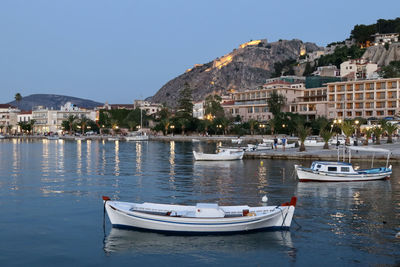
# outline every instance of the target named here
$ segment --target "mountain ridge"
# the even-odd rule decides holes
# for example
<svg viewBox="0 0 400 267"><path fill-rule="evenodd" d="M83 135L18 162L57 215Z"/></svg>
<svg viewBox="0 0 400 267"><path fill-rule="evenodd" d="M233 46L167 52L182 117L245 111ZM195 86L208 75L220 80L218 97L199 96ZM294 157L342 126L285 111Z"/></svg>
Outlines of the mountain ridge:
<svg viewBox="0 0 400 267"><path fill-rule="evenodd" d="M6 103L12 105L22 110L32 110L36 106L42 106L46 107L50 109L58 109L67 102L74 104L79 107L90 109L101 106L105 104L91 100L75 97L63 95L51 94L33 94L22 97L21 101L16 101L16 100Z"/></svg>

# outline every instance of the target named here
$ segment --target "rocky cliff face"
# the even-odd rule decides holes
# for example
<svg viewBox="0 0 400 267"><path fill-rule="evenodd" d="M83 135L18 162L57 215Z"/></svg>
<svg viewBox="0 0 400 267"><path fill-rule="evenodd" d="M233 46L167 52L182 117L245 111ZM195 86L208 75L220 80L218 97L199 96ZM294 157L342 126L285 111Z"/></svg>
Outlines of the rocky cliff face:
<svg viewBox="0 0 400 267"><path fill-rule="evenodd" d="M200 100L205 98L205 96L213 92L225 92L232 89L238 91L254 88L265 83L265 79L270 78L274 70L274 63L290 59L297 59L302 48L308 53L320 49L318 46L312 43L304 43L300 40L284 40L268 44L266 40L252 41L248 43L242 44L239 48L224 56L205 64L199 64L188 70L183 74L173 79L164 85L150 100L159 103L166 103L170 106L175 106L178 98L180 90L184 87L185 82L188 82L193 91L193 96L194 100Z"/></svg>
<svg viewBox="0 0 400 267"><path fill-rule="evenodd" d="M380 66L384 66L388 65L391 61L396 61L400 60L400 43L394 43L396 44L391 44L388 49L381 45L369 47L367 49L362 57L363 58L367 59L374 63L377 63L379 67Z"/></svg>

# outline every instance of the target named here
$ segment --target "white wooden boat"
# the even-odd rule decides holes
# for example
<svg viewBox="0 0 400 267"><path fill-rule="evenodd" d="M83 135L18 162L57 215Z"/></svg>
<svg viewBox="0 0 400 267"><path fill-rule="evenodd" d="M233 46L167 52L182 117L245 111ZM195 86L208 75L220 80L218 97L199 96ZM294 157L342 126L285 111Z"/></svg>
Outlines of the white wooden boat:
<svg viewBox="0 0 400 267"><path fill-rule="evenodd" d="M45 137L49 140L59 140L59 136L53 135Z"/></svg>
<svg viewBox="0 0 400 267"><path fill-rule="evenodd" d="M75 137L74 140L77 141L85 141L86 140L85 137L83 137L77 136L79 137Z"/></svg>
<svg viewBox="0 0 400 267"><path fill-rule="evenodd" d="M238 138L231 139L231 142L234 143L241 144L243 140L244 139L239 138Z"/></svg>
<svg viewBox="0 0 400 267"><path fill-rule="evenodd" d="M183 233L224 233L245 232L254 230L269 229L284 229L290 227L296 204L297 198L293 196L290 202L275 206L270 206L250 207L246 205L236 206L219 206L218 204L202 203L192 206L162 204L150 203L135 203L112 201L107 197L103 197L105 208L112 225L117 228L136 228L157 231Z"/></svg>
<svg viewBox="0 0 400 267"><path fill-rule="evenodd" d="M200 142L200 140L198 139L193 138L192 141L193 143L198 142Z"/></svg>
<svg viewBox="0 0 400 267"><path fill-rule="evenodd" d="M271 143L261 143L257 145L256 148L257 151L264 150L269 150L273 149L273 145L272 147Z"/></svg>
<svg viewBox="0 0 400 267"><path fill-rule="evenodd" d="M128 141L145 141L149 140L149 136L145 134L141 135L130 135L125 137L125 140Z"/></svg>
<svg viewBox="0 0 400 267"><path fill-rule="evenodd" d="M5 139L5 136L4 135L0 135L0 139Z"/></svg>
<svg viewBox="0 0 400 267"><path fill-rule="evenodd" d="M307 147L321 147L325 145L325 143L322 139L322 138L315 136L310 136L312 137L308 137L304 142L304 145ZM301 145L301 141L298 141L299 145Z"/></svg>
<svg viewBox="0 0 400 267"><path fill-rule="evenodd" d="M193 151L193 153L195 160L207 160L211 161L216 160L239 160L243 159L244 151L240 149L227 149L223 148L225 149L219 149L217 153L216 154L212 154L200 152Z"/></svg>
<svg viewBox="0 0 400 267"><path fill-rule="evenodd" d="M295 170L297 174L299 181L304 182L310 181L325 182L339 182L362 181L380 180L389 178L392 173L392 165L388 166L388 162L390 157L390 151L385 149L377 148L355 147L348 147L349 151L349 162L343 162L319 161L313 162L310 168L303 167L295 164ZM387 158L386 167L381 167L375 168L363 169L355 170L351 162L351 150L387 153Z"/></svg>
<svg viewBox="0 0 400 267"><path fill-rule="evenodd" d="M121 139L118 137L108 137L107 140L110 141L118 141Z"/></svg>

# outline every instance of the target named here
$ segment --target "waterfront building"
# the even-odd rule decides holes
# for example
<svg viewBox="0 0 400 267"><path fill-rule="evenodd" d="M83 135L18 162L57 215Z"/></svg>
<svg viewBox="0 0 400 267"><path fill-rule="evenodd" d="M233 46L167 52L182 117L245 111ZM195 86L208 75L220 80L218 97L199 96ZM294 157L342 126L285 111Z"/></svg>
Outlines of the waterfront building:
<svg viewBox="0 0 400 267"><path fill-rule="evenodd" d="M365 80L357 81L335 82L327 84L328 110L328 118L333 119L337 118L348 119L353 119L357 117L370 118L379 118L392 117L399 113L400 109L400 78L392 78L388 79Z"/></svg>
<svg viewBox="0 0 400 267"><path fill-rule="evenodd" d="M34 132L42 133L49 132L62 132L62 122L72 115L78 118L86 117L91 120L96 120L96 111L77 107L77 106L68 101L65 105L61 106L59 110L48 109L47 107L39 106L35 107L32 111L32 117L35 121L34 128Z"/></svg>
<svg viewBox="0 0 400 267"><path fill-rule="evenodd" d="M327 88L325 87L306 89L302 91L302 95L298 97L291 103L289 103L290 107L290 112L297 113L306 116L307 120L312 120L322 116L327 117L327 108L328 104L327 99Z"/></svg>
<svg viewBox="0 0 400 267"><path fill-rule="evenodd" d="M148 101L142 100L134 100L134 109L139 108L143 111L144 111L144 114L151 115L158 113L162 108L162 106L161 104L153 103Z"/></svg>
<svg viewBox="0 0 400 267"><path fill-rule="evenodd" d="M305 87L303 83L292 84L281 80L278 80L264 85L262 88L237 92L233 93L231 101L225 101L222 105L226 114L233 117L240 116L243 122L252 119L260 121L265 121L271 119L273 116L269 109L267 101L273 91L286 97L286 104L282 107L282 112L286 112L290 111L292 103L297 104L296 99L302 96Z"/></svg>
<svg viewBox="0 0 400 267"><path fill-rule="evenodd" d="M362 59L353 59L344 62L340 64L340 73L341 77L346 79L349 80L358 80L369 79L373 78L378 68L378 65L374 63L369 62L368 60Z"/></svg>
<svg viewBox="0 0 400 267"><path fill-rule="evenodd" d="M22 130L18 124L19 123L21 122L28 123L32 120L32 111L22 111L18 114L17 115L17 132L22 132Z"/></svg>
<svg viewBox="0 0 400 267"><path fill-rule="evenodd" d="M17 115L20 111L19 109L9 104L0 104L0 133L12 133L16 131L17 127Z"/></svg>

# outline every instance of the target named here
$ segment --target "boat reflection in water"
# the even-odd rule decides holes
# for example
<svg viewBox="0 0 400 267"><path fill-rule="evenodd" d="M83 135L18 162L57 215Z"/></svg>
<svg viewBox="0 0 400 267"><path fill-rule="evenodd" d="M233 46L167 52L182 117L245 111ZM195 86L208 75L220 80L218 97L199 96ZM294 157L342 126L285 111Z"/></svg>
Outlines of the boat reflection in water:
<svg viewBox="0 0 400 267"><path fill-rule="evenodd" d="M290 254L292 254L293 246L290 231L281 231L257 232L244 234L224 235L208 235L192 236L172 235L141 231L128 230L112 228L109 234L104 241L104 250L106 253L125 252L160 254L179 253L183 254L190 253L198 253L200 248L203 253L208 251L213 252L233 252L254 251L262 249L274 249L278 245L288 248Z"/></svg>

